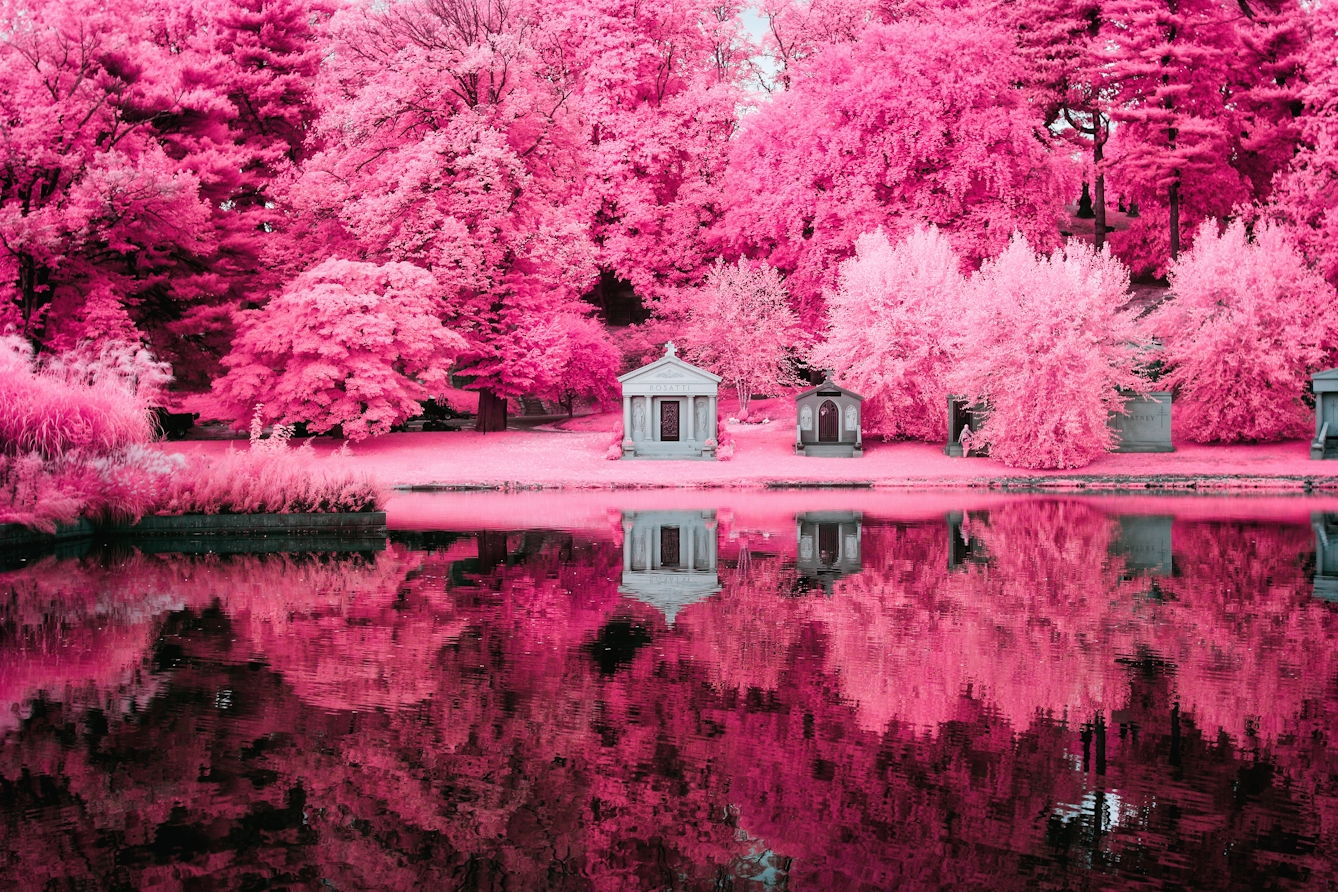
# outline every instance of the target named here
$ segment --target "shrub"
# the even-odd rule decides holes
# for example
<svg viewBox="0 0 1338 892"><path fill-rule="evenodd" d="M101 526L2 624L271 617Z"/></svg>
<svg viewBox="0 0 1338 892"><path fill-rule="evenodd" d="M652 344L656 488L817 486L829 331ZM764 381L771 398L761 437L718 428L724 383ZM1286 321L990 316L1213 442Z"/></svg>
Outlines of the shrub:
<svg viewBox="0 0 1338 892"><path fill-rule="evenodd" d="M988 446L992 456L1010 465L1032 468L1072 468L1084 466L1116 444L1107 422L1111 411L1124 411L1122 389L1141 391L1147 386L1133 371L1139 349L1133 314L1118 309L1128 300L1128 271L1106 251L1101 253L1075 241L1049 256L1035 254L1022 236L1015 236L1002 255L986 263L972 280L957 343L957 366L949 376L949 385L970 400L990 403L989 417L971 440L972 449Z"/></svg>
<svg viewBox="0 0 1338 892"><path fill-rule="evenodd" d="M239 333L224 363L230 371L213 386L221 404L240 414L262 399L270 410L267 420L285 423L307 422L312 432L325 432L341 425L343 434L354 440L389 432L392 426L421 413L420 401L443 394L449 387L449 368L466 341L441 323L441 286L433 275L409 263L374 264L331 258L298 277L262 309L243 313Z"/></svg>
<svg viewBox="0 0 1338 892"><path fill-rule="evenodd" d="M1314 418L1303 400L1309 385L1309 373L1331 361L1338 336L1333 315L1337 294L1319 273L1307 267L1298 249L1279 226L1261 223L1250 238L1239 220L1219 232L1215 220L1202 225L1191 250L1171 268L1173 298L1148 317L1148 330L1164 344L1162 385L1176 388L1176 428L1194 442L1266 441L1305 436Z"/></svg>

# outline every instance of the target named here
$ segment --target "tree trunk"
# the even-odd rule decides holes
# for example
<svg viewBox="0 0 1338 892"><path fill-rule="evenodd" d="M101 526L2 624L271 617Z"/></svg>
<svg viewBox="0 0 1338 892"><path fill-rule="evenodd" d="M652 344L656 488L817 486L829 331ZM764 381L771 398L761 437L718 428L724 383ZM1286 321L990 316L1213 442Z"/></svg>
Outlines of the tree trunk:
<svg viewBox="0 0 1338 892"><path fill-rule="evenodd" d="M1173 261L1178 258L1180 251L1180 205L1179 184L1177 180L1170 185L1168 194L1169 204L1170 256Z"/></svg>
<svg viewBox="0 0 1338 892"><path fill-rule="evenodd" d="M507 399L498 397L491 389L481 389L479 393L479 402L475 430L482 433L501 431L506 430L507 422Z"/></svg>
<svg viewBox="0 0 1338 892"><path fill-rule="evenodd" d="M1094 246L1097 251L1101 251L1105 243L1107 217L1105 191L1104 175L1101 171L1101 165L1104 156L1103 141L1095 141L1094 146L1094 165L1096 172L1094 187L1094 211L1095 215L1094 238Z"/></svg>

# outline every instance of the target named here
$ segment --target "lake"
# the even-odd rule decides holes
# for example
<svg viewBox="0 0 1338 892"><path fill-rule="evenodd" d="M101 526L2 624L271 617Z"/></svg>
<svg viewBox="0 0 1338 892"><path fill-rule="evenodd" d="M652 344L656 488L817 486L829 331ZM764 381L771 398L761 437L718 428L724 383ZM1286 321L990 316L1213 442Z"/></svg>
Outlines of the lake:
<svg viewBox="0 0 1338 892"><path fill-rule="evenodd" d="M1003 495L995 492L679 492L397 495L385 548L349 553L147 554L125 545L97 545L77 553L7 560L0 581L0 882L12 889L856 890L911 889L1325 889L1338 876L1338 499Z"/></svg>

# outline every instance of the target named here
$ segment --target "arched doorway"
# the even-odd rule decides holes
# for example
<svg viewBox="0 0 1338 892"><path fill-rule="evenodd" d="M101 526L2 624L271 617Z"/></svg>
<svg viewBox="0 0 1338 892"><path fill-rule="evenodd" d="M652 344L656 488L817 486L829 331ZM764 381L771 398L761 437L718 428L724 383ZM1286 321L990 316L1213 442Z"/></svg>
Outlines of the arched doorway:
<svg viewBox="0 0 1338 892"><path fill-rule="evenodd" d="M840 412L833 400L825 400L820 406L818 416L818 442L823 443L839 443Z"/></svg>

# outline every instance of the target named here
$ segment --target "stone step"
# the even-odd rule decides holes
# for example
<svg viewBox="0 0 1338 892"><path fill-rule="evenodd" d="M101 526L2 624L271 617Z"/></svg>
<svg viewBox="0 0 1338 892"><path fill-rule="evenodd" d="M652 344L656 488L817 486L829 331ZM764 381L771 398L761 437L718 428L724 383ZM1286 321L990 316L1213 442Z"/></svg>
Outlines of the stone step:
<svg viewBox="0 0 1338 892"><path fill-rule="evenodd" d="M849 444L805 444L804 453L810 457L853 457L853 445Z"/></svg>

